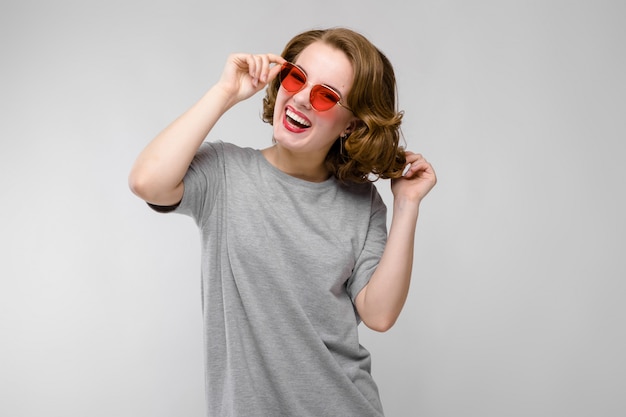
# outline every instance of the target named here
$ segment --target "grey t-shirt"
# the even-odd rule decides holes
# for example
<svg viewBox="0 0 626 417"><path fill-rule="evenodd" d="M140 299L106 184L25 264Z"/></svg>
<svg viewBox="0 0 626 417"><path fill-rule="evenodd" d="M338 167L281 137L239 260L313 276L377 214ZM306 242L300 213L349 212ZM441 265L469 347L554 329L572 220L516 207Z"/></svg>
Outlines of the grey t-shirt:
<svg viewBox="0 0 626 417"><path fill-rule="evenodd" d="M192 216L200 229L202 248L202 289L205 353L207 405L209 416L370 417L383 415L377 387L370 373L370 353L359 344L357 327L360 322L352 301L369 280L378 263L386 241L386 208L375 187L370 183L345 185L332 178L320 183L309 182L287 175L270 164L258 150L220 142L205 142L201 146L184 179L185 193L176 212Z"/></svg>

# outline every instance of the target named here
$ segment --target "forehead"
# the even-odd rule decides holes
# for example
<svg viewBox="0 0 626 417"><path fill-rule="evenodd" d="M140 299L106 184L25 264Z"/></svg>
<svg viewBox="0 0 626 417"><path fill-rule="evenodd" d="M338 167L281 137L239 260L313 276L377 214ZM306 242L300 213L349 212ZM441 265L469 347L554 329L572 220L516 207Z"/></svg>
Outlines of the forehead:
<svg viewBox="0 0 626 417"><path fill-rule="evenodd" d="M352 65L348 58L343 51L321 42L315 42L303 49L294 62L306 72L308 80L313 84L327 84L339 90L342 94L346 94L352 84L354 75Z"/></svg>

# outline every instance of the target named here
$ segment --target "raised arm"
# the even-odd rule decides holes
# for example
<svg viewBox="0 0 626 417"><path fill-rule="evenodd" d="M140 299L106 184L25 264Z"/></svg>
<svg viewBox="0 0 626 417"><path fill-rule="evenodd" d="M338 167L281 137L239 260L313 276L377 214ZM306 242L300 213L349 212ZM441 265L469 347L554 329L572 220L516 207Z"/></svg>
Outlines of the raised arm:
<svg viewBox="0 0 626 417"><path fill-rule="evenodd" d="M225 112L237 103L250 97L265 87L279 73L280 65L285 61L282 57L272 54L255 55L247 54L232 54L228 58L220 80L204 94L202 98L155 137L138 156L129 174L129 185L133 193L149 203L166 206L177 204L182 198L184 189L183 179L196 152L210 131Z"/></svg>
<svg viewBox="0 0 626 417"><path fill-rule="evenodd" d="M392 219L386 246L378 266L369 282L357 296L355 302L358 313L365 325L376 331L386 331L394 325L403 307L408 294L413 262L414 240L417 220L421 201L436 183L436 176L432 167L421 155L407 152L406 157L411 166L403 178L392 180L392 190L394 199Z"/></svg>

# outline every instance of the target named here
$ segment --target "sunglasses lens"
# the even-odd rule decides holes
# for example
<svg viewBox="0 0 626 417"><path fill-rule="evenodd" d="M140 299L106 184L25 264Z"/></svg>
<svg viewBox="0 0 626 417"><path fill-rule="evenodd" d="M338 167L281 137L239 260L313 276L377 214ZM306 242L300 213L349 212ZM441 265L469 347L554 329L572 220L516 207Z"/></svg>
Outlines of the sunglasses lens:
<svg viewBox="0 0 626 417"><path fill-rule="evenodd" d="M279 75L280 85L287 91L291 93L297 93L303 89L307 81L306 74L300 68L288 62L282 65ZM330 109L338 103L341 98L337 92L330 88L324 85L316 85L312 87L310 95L310 101L313 108L318 111L325 111Z"/></svg>
<svg viewBox="0 0 626 417"><path fill-rule="evenodd" d="M298 68L292 64L288 63L284 63L282 67L280 74L280 82L283 88L289 92L296 92L302 89L306 82L306 75Z"/></svg>
<svg viewBox="0 0 626 417"><path fill-rule="evenodd" d="M310 98L311 103L312 107L319 111L324 111L328 110L334 106L339 102L340 98L338 94L334 91L327 87L322 85L317 85L312 88Z"/></svg>

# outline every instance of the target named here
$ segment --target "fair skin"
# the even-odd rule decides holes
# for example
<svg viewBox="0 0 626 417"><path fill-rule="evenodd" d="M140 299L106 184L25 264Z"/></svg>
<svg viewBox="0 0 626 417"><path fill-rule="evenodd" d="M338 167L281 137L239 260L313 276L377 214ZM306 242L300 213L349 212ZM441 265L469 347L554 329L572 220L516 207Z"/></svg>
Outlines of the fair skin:
<svg viewBox="0 0 626 417"><path fill-rule="evenodd" d="M295 63L307 73L307 85L300 91L294 94L280 88L277 96L273 121L275 146L263 150L263 154L269 162L286 173L310 181L323 181L330 176L324 165L325 158L332 145L340 135L348 133L353 123L358 120L349 110L337 105L327 111L319 112L313 109L309 100L311 89L315 84L325 84L331 86L340 93L342 97L346 97L353 80L352 65L344 53L323 43L318 42L310 45L300 53ZM293 122L287 115L295 115L306 127Z"/></svg>
<svg viewBox="0 0 626 417"><path fill-rule="evenodd" d="M166 128L140 153L129 175L129 186L136 195L150 203L164 206L176 204L182 199L184 189L183 178L197 150L220 117L234 105L252 96L266 87L268 83L277 76L284 58L273 54L232 54L228 59L220 79L199 101ZM274 145L261 152L270 163L286 173L308 181L323 181L330 176L324 165L325 156L337 137L350 131L356 119L350 111L337 105L325 112L318 112L311 108L309 101L310 87L323 83L333 87L345 98L353 81L352 65L342 52L318 42L310 45L301 52L296 63L306 71L308 84L304 89L294 94L280 89L276 102L274 118ZM379 265L368 283L355 299L355 306L364 324L377 331L386 331L396 322L408 295L413 259L414 238L420 203L437 181L432 166L419 154L407 152L406 156L409 167L404 177L390 182L394 198L392 219L387 243ZM308 127L295 123L286 115L295 115Z"/></svg>
<svg viewBox="0 0 626 417"><path fill-rule="evenodd" d="M421 155L406 151L406 159L410 166L403 178L391 180L391 188L394 198L392 219L386 246L378 266L367 285L357 296L355 302L358 313L365 324L373 330L386 331L394 325L405 303L409 289L413 260L415 230L421 201L436 183L436 178L433 168Z"/></svg>

